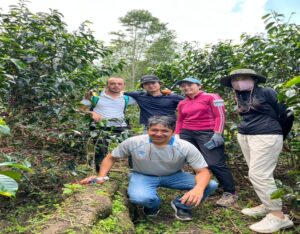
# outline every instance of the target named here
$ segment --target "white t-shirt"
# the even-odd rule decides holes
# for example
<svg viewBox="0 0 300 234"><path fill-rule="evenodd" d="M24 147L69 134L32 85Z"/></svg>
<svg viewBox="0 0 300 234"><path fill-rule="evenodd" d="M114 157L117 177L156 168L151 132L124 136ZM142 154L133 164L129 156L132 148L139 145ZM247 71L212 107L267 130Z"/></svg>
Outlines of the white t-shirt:
<svg viewBox="0 0 300 234"><path fill-rule="evenodd" d="M185 164L189 165L194 169L200 169L208 166L205 160L202 155L196 147L190 143L184 140L172 137L168 145L161 147L159 147L152 143L148 135L138 135L130 138L124 141L116 148L112 152L112 156L118 158L127 157L130 155L132 156L133 170L140 173L148 175L161 176L169 175L174 173L182 169Z"/></svg>
<svg viewBox="0 0 300 234"><path fill-rule="evenodd" d="M124 95L120 95L119 97L115 98L113 98L105 93L103 90L100 94L99 100L93 110L95 112L101 115L104 119L108 120L107 125L109 127L126 127L127 125L125 121L125 117L124 112L125 104ZM87 106L88 106L92 105L90 101L86 99L82 99L81 103ZM129 100L128 105L134 104L136 103L134 99L130 97L129 96Z"/></svg>

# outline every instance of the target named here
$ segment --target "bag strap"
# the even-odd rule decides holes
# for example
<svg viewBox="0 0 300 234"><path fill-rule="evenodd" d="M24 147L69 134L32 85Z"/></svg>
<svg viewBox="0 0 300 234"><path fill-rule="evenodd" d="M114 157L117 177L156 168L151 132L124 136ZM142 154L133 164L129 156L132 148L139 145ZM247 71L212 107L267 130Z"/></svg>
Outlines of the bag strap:
<svg viewBox="0 0 300 234"><path fill-rule="evenodd" d="M124 108L124 113L125 111L128 106L129 100L129 96L125 95L124 96L125 105Z"/></svg>
<svg viewBox="0 0 300 234"><path fill-rule="evenodd" d="M92 96L91 100L91 104L90 109L92 112L93 110L96 106L100 98L99 96Z"/></svg>

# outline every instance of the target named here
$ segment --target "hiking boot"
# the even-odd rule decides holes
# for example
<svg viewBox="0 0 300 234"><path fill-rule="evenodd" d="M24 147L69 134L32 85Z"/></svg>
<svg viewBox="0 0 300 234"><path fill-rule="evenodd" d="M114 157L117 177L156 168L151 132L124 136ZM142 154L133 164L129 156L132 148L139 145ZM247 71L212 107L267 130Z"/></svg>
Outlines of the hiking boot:
<svg viewBox="0 0 300 234"><path fill-rule="evenodd" d="M145 215L149 217L156 217L158 214L160 210L159 211L159 207L153 208L151 208L143 207L143 211L144 215Z"/></svg>
<svg viewBox="0 0 300 234"><path fill-rule="evenodd" d="M261 221L251 225L250 228L252 230L259 233L271 233L279 231L281 229L289 228L293 226L293 222L289 219L287 215L284 215L284 219L281 219L277 217L270 213L264 218Z"/></svg>
<svg viewBox="0 0 300 234"><path fill-rule="evenodd" d="M242 211L241 212L246 215L254 217L260 216L264 216L270 212L266 209L265 205L261 204L261 205L251 208L246 208L242 209Z"/></svg>
<svg viewBox="0 0 300 234"><path fill-rule="evenodd" d="M175 201L171 201L171 207L174 209L175 213L175 217L180 220L185 221L191 221L192 219L192 217L191 210L187 209L182 209L178 207L177 208L174 202Z"/></svg>
<svg viewBox="0 0 300 234"><path fill-rule="evenodd" d="M216 205L224 207L229 207L234 205L235 204L236 204L238 197L237 195L227 192L224 192L222 196L216 203Z"/></svg>

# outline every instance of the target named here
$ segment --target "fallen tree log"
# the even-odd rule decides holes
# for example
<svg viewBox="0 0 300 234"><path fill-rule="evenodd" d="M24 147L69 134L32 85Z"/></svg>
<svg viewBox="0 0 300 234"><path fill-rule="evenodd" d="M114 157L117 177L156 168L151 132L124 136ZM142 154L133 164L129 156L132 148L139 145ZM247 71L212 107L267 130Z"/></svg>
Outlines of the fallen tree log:
<svg viewBox="0 0 300 234"><path fill-rule="evenodd" d="M115 196L114 198L113 205L113 211L111 215L105 219L100 220L96 223L91 232L93 234L119 233L122 234L126 233L127 234L134 234L135 232L135 227L131 219L130 214L128 207L130 206L129 201L127 197L127 193L125 188L121 188Z"/></svg>
<svg viewBox="0 0 300 234"><path fill-rule="evenodd" d="M82 191L77 192L71 196L66 199L57 209L54 213L47 216L44 221L36 227L33 228L31 233L54 234L59 234L71 232L74 233L89 233L92 228L94 223L99 219L107 218L112 212L112 197L116 192L119 186L119 183L114 181L109 181L111 182L104 185L88 185L83 187Z"/></svg>

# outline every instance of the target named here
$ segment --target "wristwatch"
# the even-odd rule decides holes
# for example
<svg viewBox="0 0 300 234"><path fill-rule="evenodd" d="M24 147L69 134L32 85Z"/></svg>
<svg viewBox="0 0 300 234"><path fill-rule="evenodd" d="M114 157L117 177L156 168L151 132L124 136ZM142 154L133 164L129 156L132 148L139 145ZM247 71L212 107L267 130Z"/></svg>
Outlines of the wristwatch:
<svg viewBox="0 0 300 234"><path fill-rule="evenodd" d="M97 177L91 180L91 183L97 183L99 181L100 182L104 182L109 180L109 177L107 176L103 176L105 177Z"/></svg>

